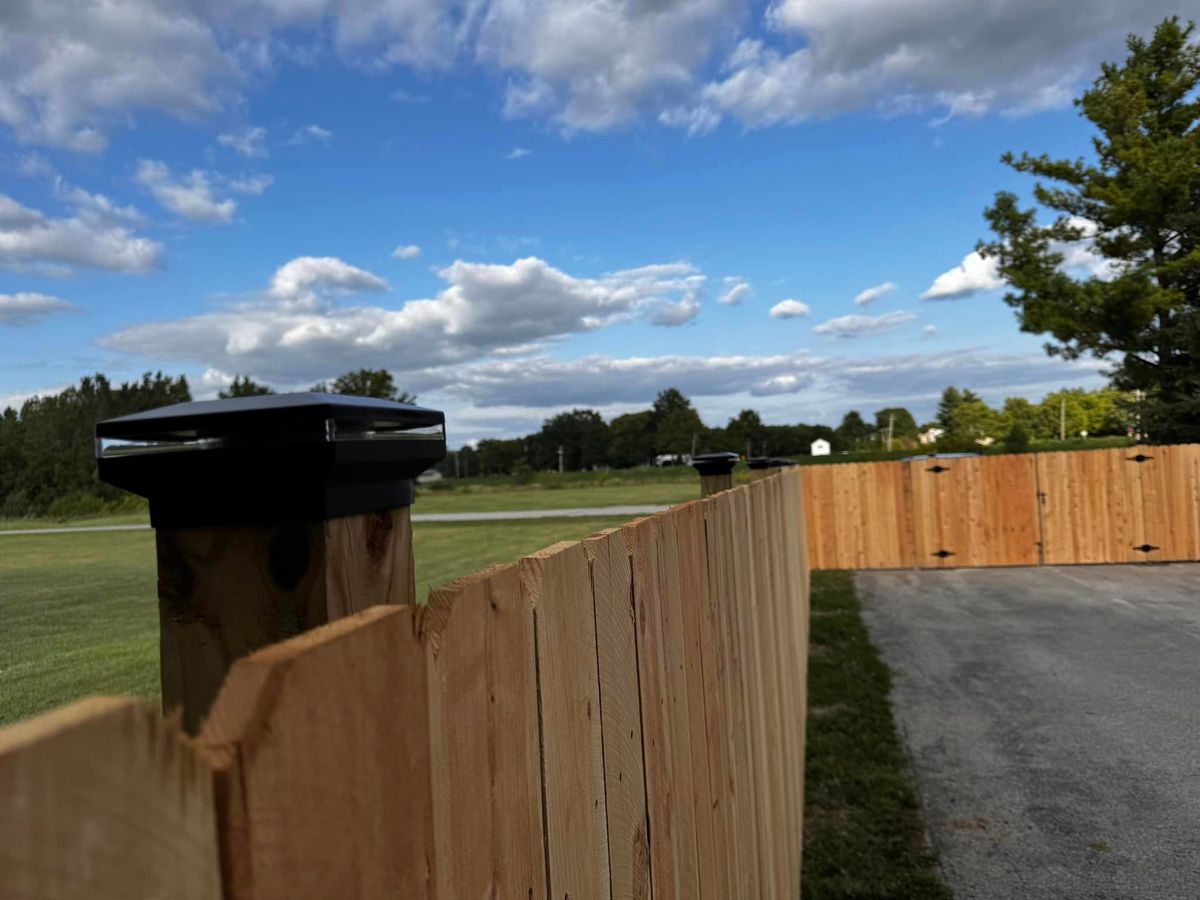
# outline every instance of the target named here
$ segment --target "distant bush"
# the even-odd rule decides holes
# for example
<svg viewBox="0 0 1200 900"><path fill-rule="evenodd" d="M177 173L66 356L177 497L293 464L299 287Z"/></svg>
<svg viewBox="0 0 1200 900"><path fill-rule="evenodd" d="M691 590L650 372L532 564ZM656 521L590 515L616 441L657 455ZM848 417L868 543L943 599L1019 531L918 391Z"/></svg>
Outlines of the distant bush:
<svg viewBox="0 0 1200 900"><path fill-rule="evenodd" d="M1019 424L1014 424L1004 439L1002 443L1004 450L1010 453L1022 453L1030 450L1031 442L1028 432Z"/></svg>
<svg viewBox="0 0 1200 900"><path fill-rule="evenodd" d="M79 492L74 492L57 498L51 502L47 510L47 516L56 519L63 519L89 517L98 515L107 511L105 502L94 494Z"/></svg>

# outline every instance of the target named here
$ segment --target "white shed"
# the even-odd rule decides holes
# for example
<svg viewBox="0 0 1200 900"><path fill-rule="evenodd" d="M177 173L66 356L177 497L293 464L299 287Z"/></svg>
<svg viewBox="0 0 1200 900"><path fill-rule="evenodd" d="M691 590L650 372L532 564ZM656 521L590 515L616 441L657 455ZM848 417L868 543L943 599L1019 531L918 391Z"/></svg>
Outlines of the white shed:
<svg viewBox="0 0 1200 900"><path fill-rule="evenodd" d="M831 452L831 445L827 440L821 439L817 439L811 442L810 448L812 456L828 456Z"/></svg>

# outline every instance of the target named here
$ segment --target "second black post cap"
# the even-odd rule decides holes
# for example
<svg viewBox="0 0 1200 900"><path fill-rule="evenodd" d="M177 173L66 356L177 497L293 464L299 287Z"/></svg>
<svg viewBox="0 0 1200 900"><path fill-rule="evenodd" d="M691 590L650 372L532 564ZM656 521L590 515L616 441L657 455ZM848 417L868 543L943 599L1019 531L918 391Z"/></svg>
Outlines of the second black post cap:
<svg viewBox="0 0 1200 900"><path fill-rule="evenodd" d="M699 455L692 457L691 465L701 476L720 475L726 475L731 473L739 458L738 454L731 452L718 452Z"/></svg>

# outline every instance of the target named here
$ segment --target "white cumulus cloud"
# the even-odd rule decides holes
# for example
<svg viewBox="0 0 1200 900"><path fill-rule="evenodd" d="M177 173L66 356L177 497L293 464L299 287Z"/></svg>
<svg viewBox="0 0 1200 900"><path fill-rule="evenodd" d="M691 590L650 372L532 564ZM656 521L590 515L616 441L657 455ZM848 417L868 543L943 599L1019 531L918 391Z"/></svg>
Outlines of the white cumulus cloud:
<svg viewBox="0 0 1200 900"><path fill-rule="evenodd" d="M891 0L776 0L766 8L766 33L744 36L728 56L722 76L705 85L692 113L675 112L678 125L728 115L751 127L800 122L865 108L893 114L940 110L934 125L957 116L978 116L996 110L1015 116L1067 105L1087 74L1121 52L1123 39L1130 32L1145 33L1158 19L1181 13L1177 0L1151 0L1141 5L1098 0L1081 16L1079 7L1031 0L981 0L975 3L941 0L896 3ZM783 38L779 45L767 39L773 34Z"/></svg>
<svg viewBox="0 0 1200 900"><path fill-rule="evenodd" d="M896 311L878 316L860 315L847 315L831 319L815 327L814 331L819 334L834 336L840 338L849 338L872 334L884 333L917 318L915 314L905 311Z"/></svg>
<svg viewBox="0 0 1200 900"><path fill-rule="evenodd" d="M387 284L382 278L334 257L305 257L294 258L279 268L271 279L269 295L289 309L315 310L328 306L338 295L360 292L381 292L387 290Z"/></svg>
<svg viewBox="0 0 1200 900"><path fill-rule="evenodd" d="M924 300L950 300L961 299L982 292L996 290L1005 285L999 274L996 258L984 258L976 250L966 255L958 266L939 275L930 286L920 297Z"/></svg>
<svg viewBox="0 0 1200 900"><path fill-rule="evenodd" d="M348 65L372 73L409 70L428 77L476 66L499 75L504 114L549 120L566 132L606 130L648 118L701 135L729 116L750 127L809 120L866 108L891 113L933 113L935 121L996 111L1016 116L1065 105L1100 61L1118 56L1126 33L1144 33L1161 18L1188 12L1179 0L1089 0L1081 5L1040 0L779 0L763 5L740 0L212 0L14 0L0 5L0 119L21 141L95 152L105 145L108 132L149 111L191 120L244 107L246 87L273 76L287 57ZM226 146L256 156L260 146L244 133L227 132ZM426 102L428 95L396 91L396 101ZM304 126L302 140L321 139L322 126Z"/></svg>
<svg viewBox="0 0 1200 900"><path fill-rule="evenodd" d="M253 158L266 158L268 153L265 143L267 131L262 127L248 127L240 131L219 134L217 140L220 145L227 147L246 157Z"/></svg>
<svg viewBox="0 0 1200 900"><path fill-rule="evenodd" d="M419 258L422 254L421 248L417 245L413 244L407 245L399 245L393 251L391 255L394 258L404 260L410 260Z"/></svg>
<svg viewBox="0 0 1200 900"><path fill-rule="evenodd" d="M739 277L729 276L724 279L724 291L719 298L719 303L727 305L738 305L753 295L753 289L747 281Z"/></svg>
<svg viewBox="0 0 1200 900"><path fill-rule="evenodd" d="M772 318L786 319L804 317L810 314L810 308L806 303L793 299L786 299L774 305L769 312Z"/></svg>
<svg viewBox="0 0 1200 900"><path fill-rule="evenodd" d="M166 209L180 216L195 221L226 223L230 222L237 208L236 202L228 198L219 200L214 196L213 187L207 174L199 170L194 170L188 175L176 178L164 162L150 160L140 160L133 180L148 189L157 202Z"/></svg>
<svg viewBox="0 0 1200 900"><path fill-rule="evenodd" d="M447 286L433 298L405 301L400 307L341 304L341 297L356 292L384 292L388 287L380 277L335 258L300 257L281 266L259 299L195 317L133 326L103 339L106 347L175 362L192 362L221 371L251 371L283 384L303 383L363 365L386 367L400 372L479 359L491 352L596 329L638 316L658 325L680 325L695 317L706 276L686 262L656 264L590 278L574 277L533 256L505 265L457 262L438 272Z"/></svg>
<svg viewBox="0 0 1200 900"><path fill-rule="evenodd" d="M864 289L854 297L855 304L859 306L866 306L876 300L893 293L899 287L894 283L890 281Z"/></svg>
<svg viewBox="0 0 1200 900"><path fill-rule="evenodd" d="M315 124L310 124L296 130L287 142L292 145L299 145L309 143L328 143L333 137L333 131Z"/></svg>
<svg viewBox="0 0 1200 900"><path fill-rule="evenodd" d="M219 89L234 77L233 57L222 50L212 28L185 4L168 0L126 0L120 3L95 0L21 0L0 4L0 121L8 125L22 142L56 145L79 151L97 151L105 147L107 128L137 112L151 110L187 118L212 111L220 106Z"/></svg>
<svg viewBox="0 0 1200 900"><path fill-rule="evenodd" d="M140 222L140 216L129 207L118 207L102 195L89 193L77 188L60 186L59 196L72 211L67 217L53 217L41 211L23 205L7 195L0 194L0 265L18 269L46 269L52 272L65 272L74 267L94 268L117 272L144 273L158 267L163 251L161 244L135 234L132 229Z"/></svg>
<svg viewBox="0 0 1200 900"><path fill-rule="evenodd" d="M51 314L76 311L75 306L59 298L45 294L24 292L12 294L0 294L0 325L27 325L37 323Z"/></svg>

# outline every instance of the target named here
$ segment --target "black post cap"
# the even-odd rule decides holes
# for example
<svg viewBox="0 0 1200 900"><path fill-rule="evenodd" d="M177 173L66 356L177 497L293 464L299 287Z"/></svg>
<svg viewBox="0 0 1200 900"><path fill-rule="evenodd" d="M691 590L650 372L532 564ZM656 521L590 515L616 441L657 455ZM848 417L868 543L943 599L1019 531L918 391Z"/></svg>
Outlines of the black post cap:
<svg viewBox="0 0 1200 900"><path fill-rule="evenodd" d="M760 456L748 459L748 467L753 470L759 470L778 467L782 467L795 465L794 461L786 458Z"/></svg>
<svg viewBox="0 0 1200 900"><path fill-rule="evenodd" d="M96 452L101 480L150 499L151 524L183 526L247 525L320 520L411 505L414 496L413 479L446 456L444 412L379 399L321 393L296 393L183 403L100 422L96 427Z"/></svg>
<svg viewBox="0 0 1200 900"><path fill-rule="evenodd" d="M727 475L731 473L739 458L738 454L731 452L716 452L703 454L692 457L691 465L702 476Z"/></svg>

